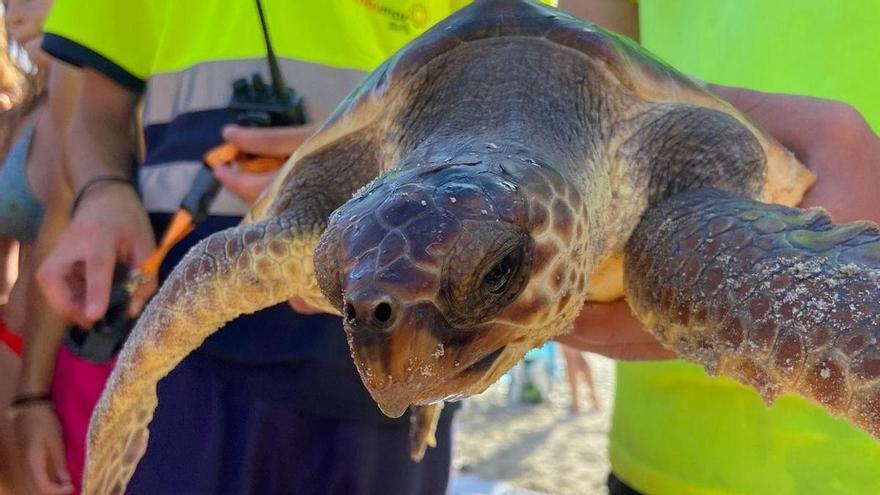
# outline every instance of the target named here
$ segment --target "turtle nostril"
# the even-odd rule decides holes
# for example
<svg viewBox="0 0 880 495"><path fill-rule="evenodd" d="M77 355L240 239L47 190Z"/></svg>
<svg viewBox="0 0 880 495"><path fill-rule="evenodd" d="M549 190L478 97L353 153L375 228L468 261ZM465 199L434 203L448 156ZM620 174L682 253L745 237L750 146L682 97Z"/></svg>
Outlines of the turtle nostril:
<svg viewBox="0 0 880 495"><path fill-rule="evenodd" d="M386 302L382 302L376 306L374 312L374 316L378 322L383 323L387 323L391 319L392 315L392 310L390 304Z"/></svg>
<svg viewBox="0 0 880 495"><path fill-rule="evenodd" d="M385 331L391 329L398 317L399 304L390 295L372 288L350 292L344 301L343 312L344 321L350 329L360 331Z"/></svg>
<svg viewBox="0 0 880 495"><path fill-rule="evenodd" d="M350 324L354 324L357 318L357 314L354 306L350 303L346 303L344 309L345 318Z"/></svg>

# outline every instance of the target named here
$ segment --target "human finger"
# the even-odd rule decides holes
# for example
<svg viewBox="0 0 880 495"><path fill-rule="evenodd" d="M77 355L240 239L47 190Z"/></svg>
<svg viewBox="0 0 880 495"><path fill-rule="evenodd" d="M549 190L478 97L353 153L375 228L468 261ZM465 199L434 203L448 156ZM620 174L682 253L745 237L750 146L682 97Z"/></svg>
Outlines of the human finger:
<svg viewBox="0 0 880 495"><path fill-rule="evenodd" d="M89 327L89 322L84 316L82 305L82 285L81 270L77 269L77 262L66 257L63 253L55 252L48 257L38 269L36 276L37 282L48 304L59 314L85 327Z"/></svg>
<svg viewBox="0 0 880 495"><path fill-rule="evenodd" d="M675 359L677 355L664 347L655 340L647 342L631 342L624 344L603 345L589 340L585 340L576 335L570 334L565 334L555 338L557 342L564 344L580 351L598 354L612 359L628 361L659 360Z"/></svg>
<svg viewBox="0 0 880 495"><path fill-rule="evenodd" d="M115 265L115 254L111 248L102 243L97 243L87 255L85 261L85 284L86 288L84 313L86 318L92 322L97 321L107 312Z"/></svg>
<svg viewBox="0 0 880 495"><path fill-rule="evenodd" d="M59 433L56 429L56 435L46 439L47 457L49 464L48 472L54 476L52 483L54 494L67 494L73 492L73 487L70 475L67 468L63 444Z"/></svg>
<svg viewBox="0 0 880 495"><path fill-rule="evenodd" d="M667 359L674 358L675 354L663 347L652 335L645 331L642 325L634 316L623 299L609 303L586 304L576 319L570 332L555 339L580 350L601 354L611 358L632 360L645 359Z"/></svg>
<svg viewBox="0 0 880 495"><path fill-rule="evenodd" d="M138 281L131 294L127 313L130 318L136 318L142 312L145 305L156 291L158 287L158 282L156 277L147 277L142 280Z"/></svg>
<svg viewBox="0 0 880 495"><path fill-rule="evenodd" d="M240 172L229 166L218 166L213 169L214 176L225 188L240 198L251 206L272 181L277 174L277 171L262 173L252 173Z"/></svg>
<svg viewBox="0 0 880 495"><path fill-rule="evenodd" d="M292 309L298 313L304 315L311 315L324 313L324 311L315 308L311 306L303 300L299 298L295 297L289 299L288 302Z"/></svg>
<svg viewBox="0 0 880 495"><path fill-rule="evenodd" d="M242 151L248 153L265 156L289 156L307 139L319 128L316 124L302 126L289 126L265 128L251 127L244 127L236 125L229 125L222 130L223 139L234 145Z"/></svg>

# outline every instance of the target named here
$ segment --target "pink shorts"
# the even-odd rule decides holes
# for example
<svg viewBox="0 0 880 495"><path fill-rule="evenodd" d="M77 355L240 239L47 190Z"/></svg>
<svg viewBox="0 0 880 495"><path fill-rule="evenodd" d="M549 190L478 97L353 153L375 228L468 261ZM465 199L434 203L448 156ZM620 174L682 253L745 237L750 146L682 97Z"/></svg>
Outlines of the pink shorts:
<svg viewBox="0 0 880 495"><path fill-rule="evenodd" d="M95 363L81 359L70 352L65 345L61 345L58 353L51 392L62 431L67 466L75 489L75 493L80 493L85 459L85 446L87 431L92 411L99 398L105 383L113 368L114 362L106 363Z"/></svg>

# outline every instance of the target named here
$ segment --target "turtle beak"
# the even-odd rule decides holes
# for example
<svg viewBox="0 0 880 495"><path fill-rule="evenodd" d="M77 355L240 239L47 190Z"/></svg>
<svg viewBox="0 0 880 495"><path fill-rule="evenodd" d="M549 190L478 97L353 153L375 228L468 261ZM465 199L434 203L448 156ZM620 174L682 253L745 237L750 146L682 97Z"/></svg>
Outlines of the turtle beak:
<svg viewBox="0 0 880 495"><path fill-rule="evenodd" d="M463 396L481 392L511 364L504 358L506 347L503 342L506 332L494 332L489 329L452 329L433 304L423 301L408 307L401 305L395 298L372 287L346 293L344 323L355 364L365 385L383 413L390 417L400 417L410 405L425 405L455 396Z"/></svg>
<svg viewBox="0 0 880 495"><path fill-rule="evenodd" d="M364 383L384 414L390 417L398 417L403 414L408 406L419 402L424 392L447 373L443 364L443 346L434 336L431 331L436 311L431 311L421 307L405 310L393 297L374 288L370 287L346 293L344 305L344 324L352 354L359 372Z"/></svg>

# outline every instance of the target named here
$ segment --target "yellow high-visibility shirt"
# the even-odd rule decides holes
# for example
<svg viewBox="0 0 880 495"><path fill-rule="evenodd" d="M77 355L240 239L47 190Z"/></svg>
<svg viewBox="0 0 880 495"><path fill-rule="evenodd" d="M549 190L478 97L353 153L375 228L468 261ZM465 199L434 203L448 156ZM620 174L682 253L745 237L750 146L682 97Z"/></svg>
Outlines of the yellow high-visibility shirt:
<svg viewBox="0 0 880 495"><path fill-rule="evenodd" d="M787 395L768 408L754 391L728 379L708 377L699 366L677 361L618 364L617 396L610 442L611 465L619 477L636 489L650 495L721 494L775 495L796 494L880 494L880 443L862 431L801 398ZM876 79L880 71L880 6L875 0L640 0L641 43L648 49L682 71L711 82L775 92L797 93L846 101L859 109L876 131L880 131L880 93Z"/></svg>

